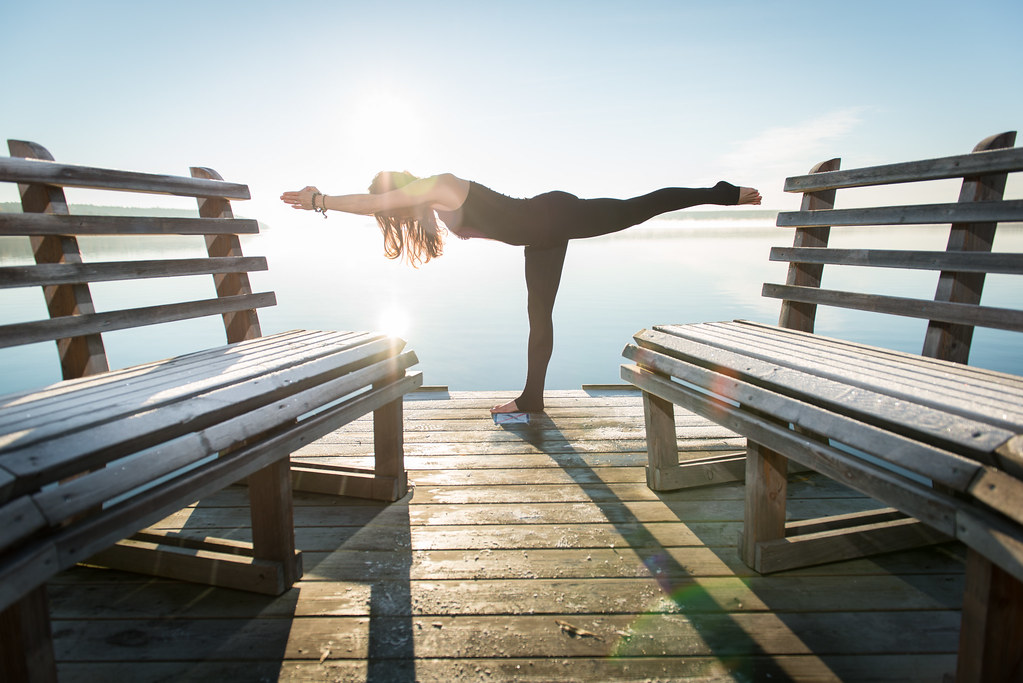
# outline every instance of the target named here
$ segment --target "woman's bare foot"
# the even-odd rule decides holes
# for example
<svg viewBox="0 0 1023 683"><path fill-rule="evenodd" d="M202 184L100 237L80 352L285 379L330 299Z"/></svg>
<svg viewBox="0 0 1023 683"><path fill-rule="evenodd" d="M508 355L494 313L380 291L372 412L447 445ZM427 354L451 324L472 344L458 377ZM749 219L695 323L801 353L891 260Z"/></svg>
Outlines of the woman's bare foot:
<svg viewBox="0 0 1023 683"><path fill-rule="evenodd" d="M749 204L752 205L761 205L762 198L758 190L754 189L754 188L740 187L739 199L738 200L737 205Z"/></svg>
<svg viewBox="0 0 1023 683"><path fill-rule="evenodd" d="M513 400L509 402L501 405L491 408L491 413L494 414L508 413L523 412L518 409L515 401Z"/></svg>

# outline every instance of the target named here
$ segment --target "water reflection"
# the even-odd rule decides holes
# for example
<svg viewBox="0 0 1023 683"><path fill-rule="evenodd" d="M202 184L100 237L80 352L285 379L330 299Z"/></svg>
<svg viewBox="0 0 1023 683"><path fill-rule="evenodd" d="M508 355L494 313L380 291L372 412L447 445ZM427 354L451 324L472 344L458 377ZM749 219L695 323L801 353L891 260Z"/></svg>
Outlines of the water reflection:
<svg viewBox="0 0 1023 683"><path fill-rule="evenodd" d="M420 358L427 384L445 384L456 390L518 390L525 374L526 317L522 249L479 240L450 240L443 257L417 270L383 258L380 236L371 219L333 214L329 221L302 221L242 239L246 255L267 255L271 270L250 274L254 291L276 291L278 306L259 311L264 334L293 329L384 329L407 339ZM771 219L754 219L743 222L656 220L624 233L570 244L555 314L557 335L547 388L572 389L584 384L617 383L622 348L635 331L650 325L740 318L775 323L780 302L760 297L762 282L784 282L786 264L768 262L770 247L791 243L791 231L774 227ZM104 335L112 368L225 343L220 319L208 318ZM818 332L919 354L926 322L822 308ZM126 283L96 283L92 288L98 311L165 301L169 290L177 301L213 297L211 278L205 276ZM825 287L933 298L938 274L878 269L825 269ZM60 379L53 343L0 350L0 393L35 387ZM978 329L971 363L1021 374L1023 363L1012 333ZM870 239L880 248L944 249L948 228L889 231L874 229ZM17 322L46 316L41 292L37 289L3 291L4 320ZM145 257L129 239L118 242L82 239L86 261ZM1018 307L1018 284L1009 276L990 276L983 303L994 306ZM161 256L187 257L202 254L202 238L182 237L160 242ZM30 261L26 238L0 238L0 265ZM1023 226L1002 226L995 250L1023 252ZM863 230L833 230L832 246L862 245Z"/></svg>

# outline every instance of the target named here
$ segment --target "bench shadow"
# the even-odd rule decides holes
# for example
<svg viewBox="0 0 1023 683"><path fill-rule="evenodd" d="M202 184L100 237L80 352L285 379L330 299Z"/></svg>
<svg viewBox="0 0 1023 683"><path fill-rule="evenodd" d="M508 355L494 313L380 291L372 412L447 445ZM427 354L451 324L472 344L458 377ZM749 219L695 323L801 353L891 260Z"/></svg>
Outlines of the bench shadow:
<svg viewBox="0 0 1023 683"><path fill-rule="evenodd" d="M416 681L410 573L412 564L409 510L412 489L394 503L295 492L296 546L303 554L303 578L279 597L98 568L76 566L50 587L58 659L79 659L74 663L57 662L62 672L84 672L87 679L113 659L129 677L134 662L144 674L138 680L154 675L170 680L230 679L240 673L248 680L279 680L311 667L326 680ZM250 542L247 487L233 486L192 506L175 534L193 539L207 537ZM83 588L82 584L107 584L102 592ZM97 616L107 617L99 629L88 626ZM72 654L81 647L90 650L86 656Z"/></svg>
<svg viewBox="0 0 1023 683"><path fill-rule="evenodd" d="M729 615L676 557L674 553L663 545L608 484L601 482L580 452L574 447L553 418L544 415L531 415L530 424L501 425L504 430L515 435L552 459L581 488L637 556L651 577L658 582L664 595L677 613L682 614L718 660L731 674L756 680L787 680L787 674L758 643L755 637ZM641 632L634 632L620 637L611 650L611 657L623 659L663 654L645 650ZM640 620L657 614L639 615ZM725 563L731 565L736 561L732 558Z"/></svg>
<svg viewBox="0 0 1023 683"><path fill-rule="evenodd" d="M416 674L411 587L412 545L409 506L414 491L411 485L404 498L388 503L368 499L295 492L296 547L303 552L303 578L289 591L270 602L283 617L284 605L293 604L292 620L308 619L311 629L292 629L282 643L259 643L271 658L277 657L281 671L297 658L307 664L316 664L317 676L348 681L353 675L370 683L416 681ZM317 590L329 586L329 595ZM364 677L359 668L363 662L366 666ZM243 528L241 534L251 533L251 528ZM313 593L303 600L302 591ZM330 617L340 617L332 625Z"/></svg>

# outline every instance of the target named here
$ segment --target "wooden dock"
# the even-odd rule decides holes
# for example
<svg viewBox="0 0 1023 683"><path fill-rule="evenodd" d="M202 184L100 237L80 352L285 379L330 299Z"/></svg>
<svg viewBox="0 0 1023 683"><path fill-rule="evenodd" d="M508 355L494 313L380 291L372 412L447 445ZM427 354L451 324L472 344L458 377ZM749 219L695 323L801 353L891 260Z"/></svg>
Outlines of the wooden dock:
<svg viewBox="0 0 1023 683"><path fill-rule="evenodd" d="M624 390L549 392L548 417L527 425L494 426L486 409L508 395L433 391L406 397L406 461L414 491L396 504L385 505L321 495L296 493L296 540L304 555L305 577L279 599L81 566L61 574L49 585L56 651L61 681L433 681L806 680L939 681L954 672L963 584L963 550L955 544L761 577L740 563L735 545L743 514L743 487L735 483L658 495L644 485L645 445L641 398ZM234 487L166 519L162 526L190 534L247 537L247 489ZM815 474L793 476L788 512L795 518L868 509L874 503ZM371 465L372 423L363 419L301 451L301 457L339 464ZM743 441L693 415L676 418L682 447L690 452L742 450Z"/></svg>

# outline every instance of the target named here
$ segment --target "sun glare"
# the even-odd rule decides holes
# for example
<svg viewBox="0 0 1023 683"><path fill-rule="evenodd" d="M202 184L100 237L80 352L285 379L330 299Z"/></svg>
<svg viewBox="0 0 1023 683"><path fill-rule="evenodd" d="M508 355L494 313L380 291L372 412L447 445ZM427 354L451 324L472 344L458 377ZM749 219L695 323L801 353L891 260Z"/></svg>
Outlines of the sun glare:
<svg viewBox="0 0 1023 683"><path fill-rule="evenodd" d="M374 167L403 170L414 165L420 156L423 142L423 123L417 112L417 103L414 99L401 97L392 92L369 92L352 103L348 125L349 153L360 157Z"/></svg>
<svg viewBox="0 0 1023 683"><path fill-rule="evenodd" d="M411 320L409 315L405 310L392 306L381 311L378 317L378 322L377 326L380 331L390 336L405 338L411 325Z"/></svg>

